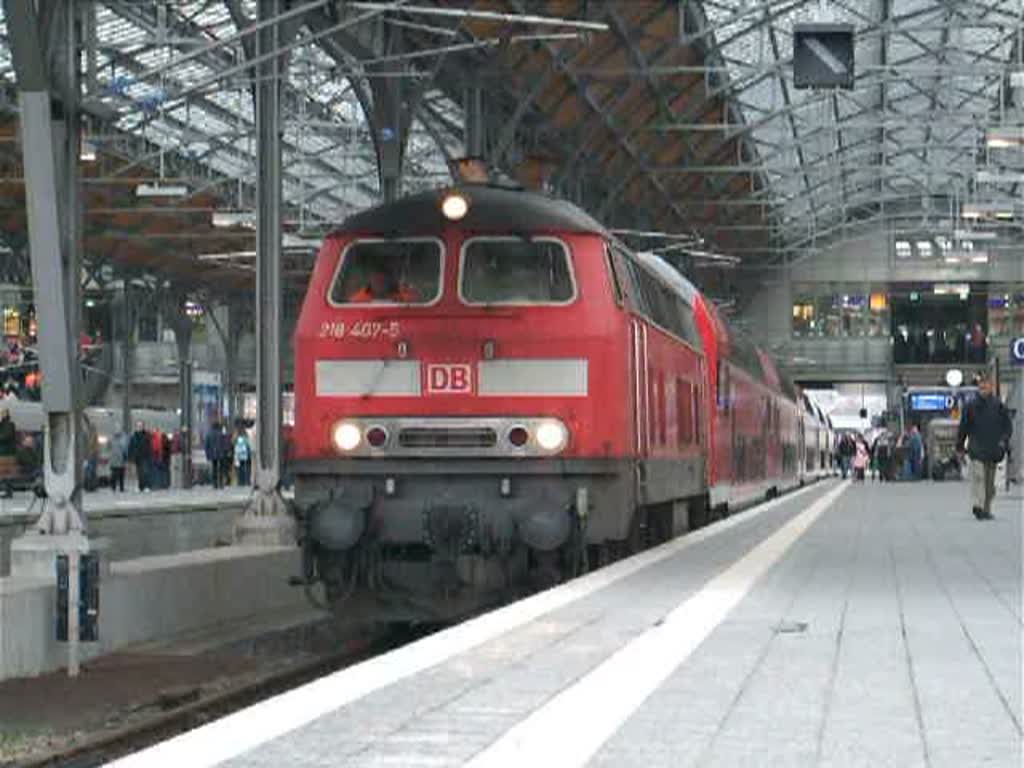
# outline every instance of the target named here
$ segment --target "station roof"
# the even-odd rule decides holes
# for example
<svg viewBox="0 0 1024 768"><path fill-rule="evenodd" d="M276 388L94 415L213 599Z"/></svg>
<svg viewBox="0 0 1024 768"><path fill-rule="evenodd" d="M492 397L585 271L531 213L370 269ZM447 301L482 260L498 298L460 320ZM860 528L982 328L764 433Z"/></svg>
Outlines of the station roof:
<svg viewBox="0 0 1024 768"><path fill-rule="evenodd" d="M1017 185L1006 172L1024 173L1019 146L985 145L993 126L1015 125L1017 98L1009 73L1021 57L1019 4L1010 0L906 0L783 0L779 2L643 0L483 0L453 4L439 0L364 2L301 0L292 9L306 8L284 90L284 190L286 230L298 235L322 233L380 199L374 143L385 139L364 114L371 78L406 79L419 103L405 156L404 191L413 193L450 182L448 159L467 153L468 91L483 89L489 161L513 174L531 157L548 158L556 193L574 200L609 227L644 226L703 239L703 248L762 262L827 239L852 223L913 219L930 225L956 218L963 202L1017 195ZM95 44L87 52L87 147L139 169L138 179L188 186L186 200L134 202L108 174L130 171L88 170L87 210L89 247L119 262L196 277L196 265L234 286L250 279L251 228L215 226L214 213L228 211L251 224L255 177L254 112L242 34L256 14L255 0L185 0L177 2L99 0L95 5ZM823 18L852 23L856 32L856 79L852 90L796 90L792 82L793 25ZM8 44L0 45L0 72L10 96L13 77ZM8 212L19 204L13 175L0 191ZM569 23L581 21L606 25L598 31ZM564 22L522 22L525 15ZM0 40L7 34L0 12Z"/></svg>

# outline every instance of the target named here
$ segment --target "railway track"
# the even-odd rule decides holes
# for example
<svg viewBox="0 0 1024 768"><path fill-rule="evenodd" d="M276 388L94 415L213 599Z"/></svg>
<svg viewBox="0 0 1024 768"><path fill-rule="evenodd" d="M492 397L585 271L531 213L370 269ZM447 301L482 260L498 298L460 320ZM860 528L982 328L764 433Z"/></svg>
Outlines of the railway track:
<svg viewBox="0 0 1024 768"><path fill-rule="evenodd" d="M231 686L207 696L200 695L169 710L115 729L102 732L86 740L65 746L46 753L13 762L0 762L0 768L41 768L55 766L63 768L92 768L169 739L177 735L338 670L384 653L428 634L436 628L412 629L390 630L376 636L349 641L343 650L318 656Z"/></svg>

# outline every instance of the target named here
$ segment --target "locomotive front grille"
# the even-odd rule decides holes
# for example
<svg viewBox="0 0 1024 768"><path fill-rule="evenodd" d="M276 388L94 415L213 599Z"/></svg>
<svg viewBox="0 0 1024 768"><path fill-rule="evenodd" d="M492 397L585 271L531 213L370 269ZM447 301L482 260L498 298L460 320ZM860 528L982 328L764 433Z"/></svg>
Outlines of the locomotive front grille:
<svg viewBox="0 0 1024 768"><path fill-rule="evenodd" d="M407 427L400 430L398 437L399 445L403 448L494 448L497 444L497 432L491 427L453 427L437 426L435 427Z"/></svg>

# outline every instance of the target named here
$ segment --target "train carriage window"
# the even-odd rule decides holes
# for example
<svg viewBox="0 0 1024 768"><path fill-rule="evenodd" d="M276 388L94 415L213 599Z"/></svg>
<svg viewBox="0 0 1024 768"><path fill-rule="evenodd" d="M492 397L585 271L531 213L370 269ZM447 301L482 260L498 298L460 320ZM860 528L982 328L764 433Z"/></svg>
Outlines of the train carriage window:
<svg viewBox="0 0 1024 768"><path fill-rule="evenodd" d="M693 318L693 310L682 297L634 260L626 259L628 276L632 285L632 296L637 305L636 310L655 324L698 349L702 349L702 341Z"/></svg>
<svg viewBox="0 0 1024 768"><path fill-rule="evenodd" d="M460 296L467 304L561 305L570 303L576 298L576 288L567 246L560 241L549 238L473 238L463 246L460 280Z"/></svg>
<svg viewBox="0 0 1024 768"><path fill-rule="evenodd" d="M677 379L677 411L679 438L679 445L683 446L694 442L694 425L691 395L692 389L691 384L681 379Z"/></svg>
<svg viewBox="0 0 1024 768"><path fill-rule="evenodd" d="M619 274L619 268L616 262L617 256L610 247L606 245L605 252L606 262L616 303L620 308L623 304L624 295Z"/></svg>
<svg viewBox="0 0 1024 768"><path fill-rule="evenodd" d="M700 399L700 387L696 386L692 388L693 426L694 442L699 445L701 444L701 433L702 429Z"/></svg>
<svg viewBox="0 0 1024 768"><path fill-rule="evenodd" d="M440 241L423 239L399 240L360 240L352 243L344 250L329 296L330 303L335 306L362 304L398 304L421 305L431 304L440 298L442 265L442 247Z"/></svg>

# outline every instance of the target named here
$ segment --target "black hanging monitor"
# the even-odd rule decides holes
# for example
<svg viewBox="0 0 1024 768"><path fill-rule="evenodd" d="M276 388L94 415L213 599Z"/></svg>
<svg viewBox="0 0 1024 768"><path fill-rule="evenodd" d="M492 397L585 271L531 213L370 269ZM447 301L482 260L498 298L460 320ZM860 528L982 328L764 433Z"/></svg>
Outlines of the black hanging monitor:
<svg viewBox="0 0 1024 768"><path fill-rule="evenodd" d="M854 27L850 24L818 23L806 23L793 26L793 54L794 86L799 89L812 88L835 88L852 89L854 85L855 70L854 49Z"/></svg>

